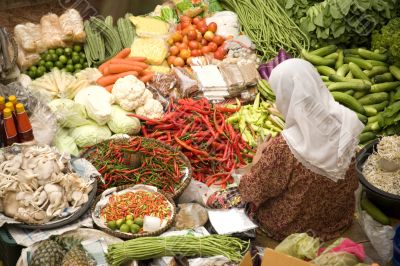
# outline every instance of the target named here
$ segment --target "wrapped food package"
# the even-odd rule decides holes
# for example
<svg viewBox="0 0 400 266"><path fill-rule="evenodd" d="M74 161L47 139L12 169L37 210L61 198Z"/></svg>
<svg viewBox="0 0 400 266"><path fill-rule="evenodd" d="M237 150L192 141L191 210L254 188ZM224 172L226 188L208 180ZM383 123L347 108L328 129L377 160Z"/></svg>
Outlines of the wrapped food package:
<svg viewBox="0 0 400 266"><path fill-rule="evenodd" d="M256 84L260 78L260 76L258 72L257 67L255 63L246 63L248 64L244 64L238 65L238 66L243 77L245 82L245 86L251 86Z"/></svg>
<svg viewBox="0 0 400 266"><path fill-rule="evenodd" d="M157 73L149 84L149 87L155 90L159 93L164 97L168 97L172 89L176 86L177 82L177 79L175 75L171 74L165 74Z"/></svg>
<svg viewBox="0 0 400 266"><path fill-rule="evenodd" d="M34 53L38 53L43 52L46 48L43 44L41 40L41 29L40 25L35 24L31 23L28 23L24 24L19 24L14 27L14 34L16 41L20 47L26 51L27 52Z"/></svg>
<svg viewBox="0 0 400 266"><path fill-rule="evenodd" d="M60 23L59 17L55 14L51 13L48 14L43 16L40 21L41 28L42 40L45 46L49 49L49 48L53 48L64 47L65 45L63 38L64 35L61 28Z"/></svg>
<svg viewBox="0 0 400 266"><path fill-rule="evenodd" d="M21 70L25 70L32 65L35 64L40 61L40 55L37 53L28 53L24 51L18 43L18 51L17 64Z"/></svg>
<svg viewBox="0 0 400 266"><path fill-rule="evenodd" d="M73 9L68 9L67 11L62 14L59 18L60 26L62 31L64 35L62 40L69 42L84 42L85 40L86 35L84 29L83 20L81 16L77 10Z"/></svg>
<svg viewBox="0 0 400 266"><path fill-rule="evenodd" d="M237 64L222 64L218 67L221 72L228 87L228 91L231 97L234 97L239 95L243 88L245 84L245 81Z"/></svg>
<svg viewBox="0 0 400 266"><path fill-rule="evenodd" d="M159 19L151 17L136 16L132 16L128 19L135 25L136 34L140 37L161 37L167 35L169 32L169 24Z"/></svg>
<svg viewBox="0 0 400 266"><path fill-rule="evenodd" d="M135 38L133 43L131 47L131 52L130 57L147 57L147 63L151 65L161 65L167 55L168 51L164 40L160 38Z"/></svg>
<svg viewBox="0 0 400 266"><path fill-rule="evenodd" d="M198 81L188 73L188 71L183 68L179 67L174 67L173 70L174 74L176 77L178 82L177 86L181 97L188 97L199 90Z"/></svg>

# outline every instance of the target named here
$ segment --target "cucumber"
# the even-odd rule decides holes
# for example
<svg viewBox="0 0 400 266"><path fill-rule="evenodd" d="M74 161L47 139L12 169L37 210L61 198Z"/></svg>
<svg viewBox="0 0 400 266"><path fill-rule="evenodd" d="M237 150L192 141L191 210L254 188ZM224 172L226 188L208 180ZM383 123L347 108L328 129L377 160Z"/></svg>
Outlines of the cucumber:
<svg viewBox="0 0 400 266"><path fill-rule="evenodd" d="M374 116L368 117L367 121L368 119L368 124L375 123L373 122L378 122L379 120L379 114Z"/></svg>
<svg viewBox="0 0 400 266"><path fill-rule="evenodd" d="M304 49L302 51L302 55L304 58L305 59L310 62L314 65L319 66L334 66L336 62L336 60L332 59L327 59L320 56L309 53Z"/></svg>
<svg viewBox="0 0 400 266"><path fill-rule="evenodd" d="M345 91L345 93L352 96L354 94L354 90L349 90Z"/></svg>
<svg viewBox="0 0 400 266"><path fill-rule="evenodd" d="M389 105L389 101L385 101L380 103L369 105L365 105L364 108L369 107L371 107L375 109L375 110L379 112L385 109L385 107Z"/></svg>
<svg viewBox="0 0 400 266"><path fill-rule="evenodd" d="M328 76L324 76L322 75L321 77L322 81L330 81L329 77Z"/></svg>
<svg viewBox="0 0 400 266"><path fill-rule="evenodd" d="M359 139L360 143L363 144L364 144L370 141L375 139L377 135L376 133L372 132L364 132L360 134Z"/></svg>
<svg viewBox="0 0 400 266"><path fill-rule="evenodd" d="M375 93L376 92L382 92L389 91L395 89L400 86L400 81L395 81L393 82L387 82L383 83L375 84L371 86L371 92Z"/></svg>
<svg viewBox="0 0 400 266"><path fill-rule="evenodd" d="M350 79L343 77L345 76L340 76L336 74L332 74L330 75L329 76L329 80L335 82L340 82L353 81L357 81L362 82L362 80L354 79Z"/></svg>
<svg viewBox="0 0 400 266"><path fill-rule="evenodd" d="M389 98L389 94L386 92L382 92L378 93L375 93L369 94L357 100L363 105L368 105L377 104L388 100Z"/></svg>
<svg viewBox="0 0 400 266"><path fill-rule="evenodd" d="M337 69L337 73L336 74L340 76L345 77L346 75L350 70L348 64L343 64Z"/></svg>
<svg viewBox="0 0 400 266"><path fill-rule="evenodd" d="M360 91L358 90L365 91L363 90L369 91L371 87L370 85L365 83L366 82L350 81L346 81L344 82L337 82L332 84L327 88L331 91L340 90L353 90Z"/></svg>
<svg viewBox="0 0 400 266"><path fill-rule="evenodd" d="M318 49L311 52L310 53L311 55L315 55L318 56L323 57L327 55L331 54L337 51L337 46L335 45L329 45Z"/></svg>
<svg viewBox="0 0 400 266"><path fill-rule="evenodd" d="M336 61L338 57L339 54L337 52L333 53L332 53L322 58L329 59L334 59Z"/></svg>
<svg viewBox="0 0 400 266"><path fill-rule="evenodd" d="M349 57L344 57L344 61L345 63L349 63L351 62L357 65L361 68L367 70L371 70L373 67L373 65L367 61L363 59L359 58Z"/></svg>
<svg viewBox="0 0 400 266"><path fill-rule="evenodd" d="M339 68L343 66L344 62L344 55L343 50L339 49L338 51L338 55L337 60L335 65L335 69L338 70L339 70Z"/></svg>
<svg viewBox="0 0 400 266"><path fill-rule="evenodd" d="M335 82L327 81L323 83L326 85L324 86L328 87L334 83Z"/></svg>
<svg viewBox="0 0 400 266"><path fill-rule="evenodd" d="M330 93L332 94L332 95L336 101L342 104L352 110L361 114L365 114L365 111L363 106L353 97L345 93L335 91Z"/></svg>
<svg viewBox="0 0 400 266"><path fill-rule="evenodd" d="M332 74L336 74L336 71L333 69L327 66L317 66L316 68L318 72L322 75L328 76Z"/></svg>
<svg viewBox="0 0 400 266"><path fill-rule="evenodd" d="M353 54L358 55L358 49L356 48L352 49L345 49L344 51L344 55L348 56L346 55L350 54Z"/></svg>
<svg viewBox="0 0 400 266"><path fill-rule="evenodd" d="M388 67L388 64L384 62L373 60L365 60L373 66L384 66Z"/></svg>
<svg viewBox="0 0 400 266"><path fill-rule="evenodd" d="M373 52L365 49L359 48L358 50L358 54L362 57L369 60L384 61L388 60L387 59L387 55Z"/></svg>
<svg viewBox="0 0 400 266"><path fill-rule="evenodd" d="M365 124L368 122L368 117L366 117L366 116L356 112L357 115L360 121Z"/></svg>
<svg viewBox="0 0 400 266"><path fill-rule="evenodd" d="M360 55L356 54L347 54L346 57L356 58L361 59L363 59Z"/></svg>
<svg viewBox="0 0 400 266"><path fill-rule="evenodd" d="M363 197L361 201L361 205L362 209L366 211L373 219L380 223L384 225L390 225L390 219L380 210L365 197Z"/></svg>
<svg viewBox="0 0 400 266"><path fill-rule="evenodd" d="M393 65L394 66L390 66L389 69L390 73L398 80L400 80L400 68L397 67Z"/></svg>
<svg viewBox="0 0 400 266"><path fill-rule="evenodd" d="M385 66L375 66L370 70L369 69L368 73L366 73L369 78L374 77L372 76L383 74L388 72L390 70Z"/></svg>
<svg viewBox="0 0 400 266"><path fill-rule="evenodd" d="M370 81L367 75L363 72L362 71L358 65L352 62L350 62L349 65L350 70L353 76L356 78L365 80Z"/></svg>
<svg viewBox="0 0 400 266"><path fill-rule="evenodd" d="M346 76L346 78L351 79L355 78L354 77L351 71L350 70Z"/></svg>
<svg viewBox="0 0 400 266"><path fill-rule="evenodd" d="M392 103L398 100L400 100L400 87L399 87L395 90L397 91L391 91L390 94L390 103Z"/></svg>
<svg viewBox="0 0 400 266"><path fill-rule="evenodd" d="M365 111L366 116L371 117L369 116L374 116L378 114L378 112L375 108L368 106L363 106Z"/></svg>
<svg viewBox="0 0 400 266"><path fill-rule="evenodd" d="M368 124L364 127L363 132L375 132L380 130L380 127L378 121L376 121L372 123L366 123Z"/></svg>
<svg viewBox="0 0 400 266"><path fill-rule="evenodd" d="M390 73L387 73L379 75L376 76L372 79L373 83L382 83L394 81L394 78L392 74Z"/></svg>
<svg viewBox="0 0 400 266"><path fill-rule="evenodd" d="M368 92L364 91L359 91L355 92L355 93L353 97L357 99L359 99L368 94Z"/></svg>

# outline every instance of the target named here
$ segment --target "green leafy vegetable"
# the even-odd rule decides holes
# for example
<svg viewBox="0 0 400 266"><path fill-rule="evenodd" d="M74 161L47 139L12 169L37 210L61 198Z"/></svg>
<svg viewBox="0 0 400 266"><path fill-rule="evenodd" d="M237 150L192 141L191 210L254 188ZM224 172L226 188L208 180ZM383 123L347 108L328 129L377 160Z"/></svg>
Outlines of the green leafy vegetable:
<svg viewBox="0 0 400 266"><path fill-rule="evenodd" d="M400 65L400 18L395 18L390 20L388 24L382 27L380 31L375 31L372 35L372 43L371 45L373 49L377 49L384 50L388 51L391 59L396 65Z"/></svg>

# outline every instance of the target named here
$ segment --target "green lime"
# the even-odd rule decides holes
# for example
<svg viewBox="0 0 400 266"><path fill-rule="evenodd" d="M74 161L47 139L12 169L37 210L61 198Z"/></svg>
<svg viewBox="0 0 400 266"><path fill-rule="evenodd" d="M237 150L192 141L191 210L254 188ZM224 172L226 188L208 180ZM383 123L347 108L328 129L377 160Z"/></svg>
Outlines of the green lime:
<svg viewBox="0 0 400 266"><path fill-rule="evenodd" d="M66 66L66 70L67 72L71 72L71 73L75 71L73 70L75 70L73 65L69 64L67 65Z"/></svg>
<svg viewBox="0 0 400 266"><path fill-rule="evenodd" d="M59 56L64 54L64 49L62 48L57 48L56 50L56 54L59 55Z"/></svg>
<svg viewBox="0 0 400 266"><path fill-rule="evenodd" d="M34 71L38 70L37 69L37 67L35 66L31 66L29 69L29 70Z"/></svg>
<svg viewBox="0 0 400 266"><path fill-rule="evenodd" d="M143 219L141 218L136 218L134 221L134 223L141 227L142 225L143 227Z"/></svg>
<svg viewBox="0 0 400 266"><path fill-rule="evenodd" d="M53 65L54 67L53 62L49 61L48 62L47 61L45 65L47 70L50 71L53 67Z"/></svg>
<svg viewBox="0 0 400 266"><path fill-rule="evenodd" d="M73 55L72 58L73 63L79 63L81 58L80 59L79 55Z"/></svg>
<svg viewBox="0 0 400 266"><path fill-rule="evenodd" d="M78 52L73 51L72 53L72 57L75 56L79 56L80 57Z"/></svg>
<svg viewBox="0 0 400 266"><path fill-rule="evenodd" d="M72 51L72 49L68 47L64 49L64 54L68 56L71 55Z"/></svg>
<svg viewBox="0 0 400 266"><path fill-rule="evenodd" d="M45 60L41 59L38 64L40 66L44 66L46 62Z"/></svg>
<svg viewBox="0 0 400 266"><path fill-rule="evenodd" d="M109 221L107 224L108 228L112 230L118 229L117 228L117 226L115 221Z"/></svg>
<svg viewBox="0 0 400 266"><path fill-rule="evenodd" d="M125 233L129 233L130 229L130 227L128 225L124 224L123 223L119 229L120 231Z"/></svg>
<svg viewBox="0 0 400 266"><path fill-rule="evenodd" d="M118 219L116 222L117 227L119 228L125 223L124 219Z"/></svg>
<svg viewBox="0 0 400 266"><path fill-rule="evenodd" d="M76 52L80 52L82 49L83 48L79 45L74 45L73 50Z"/></svg>
<svg viewBox="0 0 400 266"><path fill-rule="evenodd" d="M30 70L27 72L30 78L34 79L36 76L36 72L31 70Z"/></svg>
<svg viewBox="0 0 400 266"><path fill-rule="evenodd" d="M130 214L131 215L128 215L126 216L126 220L134 220L134 216Z"/></svg>
<svg viewBox="0 0 400 266"><path fill-rule="evenodd" d="M126 223L125 224L129 226L133 225L134 224L133 220L126 220Z"/></svg>
<svg viewBox="0 0 400 266"><path fill-rule="evenodd" d="M49 54L46 52L41 54L41 59L46 60L46 56Z"/></svg>
<svg viewBox="0 0 400 266"><path fill-rule="evenodd" d="M72 59L68 59L67 64L73 65L73 63Z"/></svg>
<svg viewBox="0 0 400 266"><path fill-rule="evenodd" d="M86 59L86 56L84 52L80 52L79 55L80 57Z"/></svg>
<svg viewBox="0 0 400 266"><path fill-rule="evenodd" d="M53 62L57 61L59 56L56 54L51 54L51 61L53 61Z"/></svg>
<svg viewBox="0 0 400 266"><path fill-rule="evenodd" d="M55 64L56 67L60 69L61 69L65 66L64 65L61 61L56 61Z"/></svg>
<svg viewBox="0 0 400 266"><path fill-rule="evenodd" d="M75 64L74 66L75 70L81 70L82 69L82 65L78 63L79 64Z"/></svg>
<svg viewBox="0 0 400 266"><path fill-rule="evenodd" d="M51 54L47 54L45 58L45 61L52 61L52 58Z"/></svg>
<svg viewBox="0 0 400 266"><path fill-rule="evenodd" d="M46 67L44 66L39 66L38 69L38 71L43 71L44 73L47 72Z"/></svg>
<svg viewBox="0 0 400 266"><path fill-rule="evenodd" d="M87 62L84 62L83 64L83 68L88 68L89 67Z"/></svg>
<svg viewBox="0 0 400 266"><path fill-rule="evenodd" d="M59 56L58 60L64 64L66 64L68 61L67 57L64 55L60 55L62 56Z"/></svg>
<svg viewBox="0 0 400 266"><path fill-rule="evenodd" d="M140 230L140 226L136 224L132 224L130 227L130 232L134 234L138 233Z"/></svg>
<svg viewBox="0 0 400 266"><path fill-rule="evenodd" d="M47 53L51 54L55 54L57 52L53 49L51 49L47 51L49 52Z"/></svg>
<svg viewBox="0 0 400 266"><path fill-rule="evenodd" d="M86 60L83 58L81 58L79 63L83 65L84 64Z"/></svg>

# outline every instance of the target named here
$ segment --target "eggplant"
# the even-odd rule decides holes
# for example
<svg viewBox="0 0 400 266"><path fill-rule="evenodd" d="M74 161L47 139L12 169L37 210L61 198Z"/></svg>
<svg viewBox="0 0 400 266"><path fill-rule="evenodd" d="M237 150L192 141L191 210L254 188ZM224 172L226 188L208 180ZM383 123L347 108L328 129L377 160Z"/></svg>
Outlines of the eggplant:
<svg viewBox="0 0 400 266"><path fill-rule="evenodd" d="M260 65L258 69L258 71L262 79L268 80L270 72L269 74L267 65L263 64L264 65Z"/></svg>

